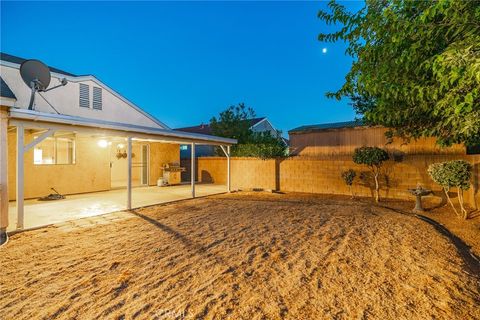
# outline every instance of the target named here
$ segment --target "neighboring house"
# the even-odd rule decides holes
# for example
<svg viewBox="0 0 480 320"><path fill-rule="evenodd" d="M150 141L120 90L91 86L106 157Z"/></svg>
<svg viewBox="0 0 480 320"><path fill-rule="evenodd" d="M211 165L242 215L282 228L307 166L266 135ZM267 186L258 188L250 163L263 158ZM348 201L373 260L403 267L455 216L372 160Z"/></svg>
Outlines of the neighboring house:
<svg viewBox="0 0 480 320"><path fill-rule="evenodd" d="M294 156L313 157L317 157L333 155L348 155L353 154L355 148L366 146L375 146L384 148L396 154L463 154L475 152L473 148L466 148L462 145L456 145L446 148L442 148L436 144L434 138L422 138L405 143L402 139L395 138L392 143L388 143L385 133L387 129L380 126L366 126L360 121L350 121L348 122L328 123L302 126L289 131L290 149L290 155Z"/></svg>
<svg viewBox="0 0 480 320"><path fill-rule="evenodd" d="M1 52L0 147L0 232L4 232L8 222L8 200L17 200L18 228L23 228L23 199L35 198L51 194L51 187L64 194L76 194L110 190L119 187L129 188L127 206L131 208L131 186L155 186L158 179L163 177L165 164L180 162L180 144L202 144L230 146L236 140L201 134L175 131L118 93L93 75L76 75L50 66L52 79L49 88L59 84L64 77L68 81L66 85L47 92L37 92L34 110L28 110L31 90L22 80L19 70L24 59ZM171 184L180 183L180 174L170 174Z"/></svg>
<svg viewBox="0 0 480 320"><path fill-rule="evenodd" d="M248 120L250 123L250 129L254 132L270 132L274 137L279 131L274 128L270 121L265 117L260 117ZM173 130L193 133L212 135L212 130L209 124L201 124L197 126L179 128ZM215 146L207 146L205 145L196 147L196 155L200 157L211 156L215 156ZM191 149L189 145L181 145L181 159L187 159L191 158ZM288 145L288 140L283 138L282 140L287 148Z"/></svg>

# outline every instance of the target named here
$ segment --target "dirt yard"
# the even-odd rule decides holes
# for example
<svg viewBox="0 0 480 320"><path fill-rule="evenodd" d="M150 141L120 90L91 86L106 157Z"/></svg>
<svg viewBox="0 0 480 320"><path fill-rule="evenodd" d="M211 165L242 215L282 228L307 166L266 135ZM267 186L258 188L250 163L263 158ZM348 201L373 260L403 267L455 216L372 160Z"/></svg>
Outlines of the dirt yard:
<svg viewBox="0 0 480 320"><path fill-rule="evenodd" d="M361 201L314 196L249 193L240 193L192 200L137 210L138 215L95 224L79 223L77 227L51 227L12 236L8 244L0 249L0 319L301 319L480 319L480 281L467 266L453 243L430 225L413 217Z"/></svg>

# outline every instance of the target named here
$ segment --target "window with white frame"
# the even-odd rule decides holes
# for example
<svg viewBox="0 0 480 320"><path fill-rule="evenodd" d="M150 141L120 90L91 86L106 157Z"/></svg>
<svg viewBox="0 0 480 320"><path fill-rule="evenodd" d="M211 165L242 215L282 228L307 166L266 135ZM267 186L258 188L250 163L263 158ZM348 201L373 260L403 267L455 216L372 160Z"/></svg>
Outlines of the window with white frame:
<svg viewBox="0 0 480 320"><path fill-rule="evenodd" d="M75 137L49 137L34 147L34 165L63 164L75 164Z"/></svg>
<svg viewBox="0 0 480 320"><path fill-rule="evenodd" d="M85 84L79 84L79 106L82 107L86 108L90 108L90 103L89 99L90 97L90 93L89 86Z"/></svg>

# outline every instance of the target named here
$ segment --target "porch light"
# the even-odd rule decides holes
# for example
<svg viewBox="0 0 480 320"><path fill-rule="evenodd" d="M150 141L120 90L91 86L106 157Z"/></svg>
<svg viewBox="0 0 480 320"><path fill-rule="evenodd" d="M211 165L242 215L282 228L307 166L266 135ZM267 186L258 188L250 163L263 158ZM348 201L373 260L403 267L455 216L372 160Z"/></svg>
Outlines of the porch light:
<svg viewBox="0 0 480 320"><path fill-rule="evenodd" d="M98 146L102 148L106 148L109 144L107 140L101 139L103 140L100 140L97 142Z"/></svg>

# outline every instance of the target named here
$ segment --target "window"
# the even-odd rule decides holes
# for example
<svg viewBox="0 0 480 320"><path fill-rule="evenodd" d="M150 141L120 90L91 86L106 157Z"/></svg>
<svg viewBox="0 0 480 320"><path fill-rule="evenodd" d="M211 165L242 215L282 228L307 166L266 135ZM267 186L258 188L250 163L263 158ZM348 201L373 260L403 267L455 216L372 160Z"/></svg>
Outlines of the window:
<svg viewBox="0 0 480 320"><path fill-rule="evenodd" d="M89 86L84 84L80 84L79 91L79 106L81 107L88 108L90 107L89 98L90 93L89 92Z"/></svg>
<svg viewBox="0 0 480 320"><path fill-rule="evenodd" d="M68 137L50 137L38 144L34 148L34 165L55 164L75 164L75 139Z"/></svg>
<svg viewBox="0 0 480 320"><path fill-rule="evenodd" d="M102 89L98 87L93 87L93 101L92 99L93 104L93 108L98 110L102 110Z"/></svg>

